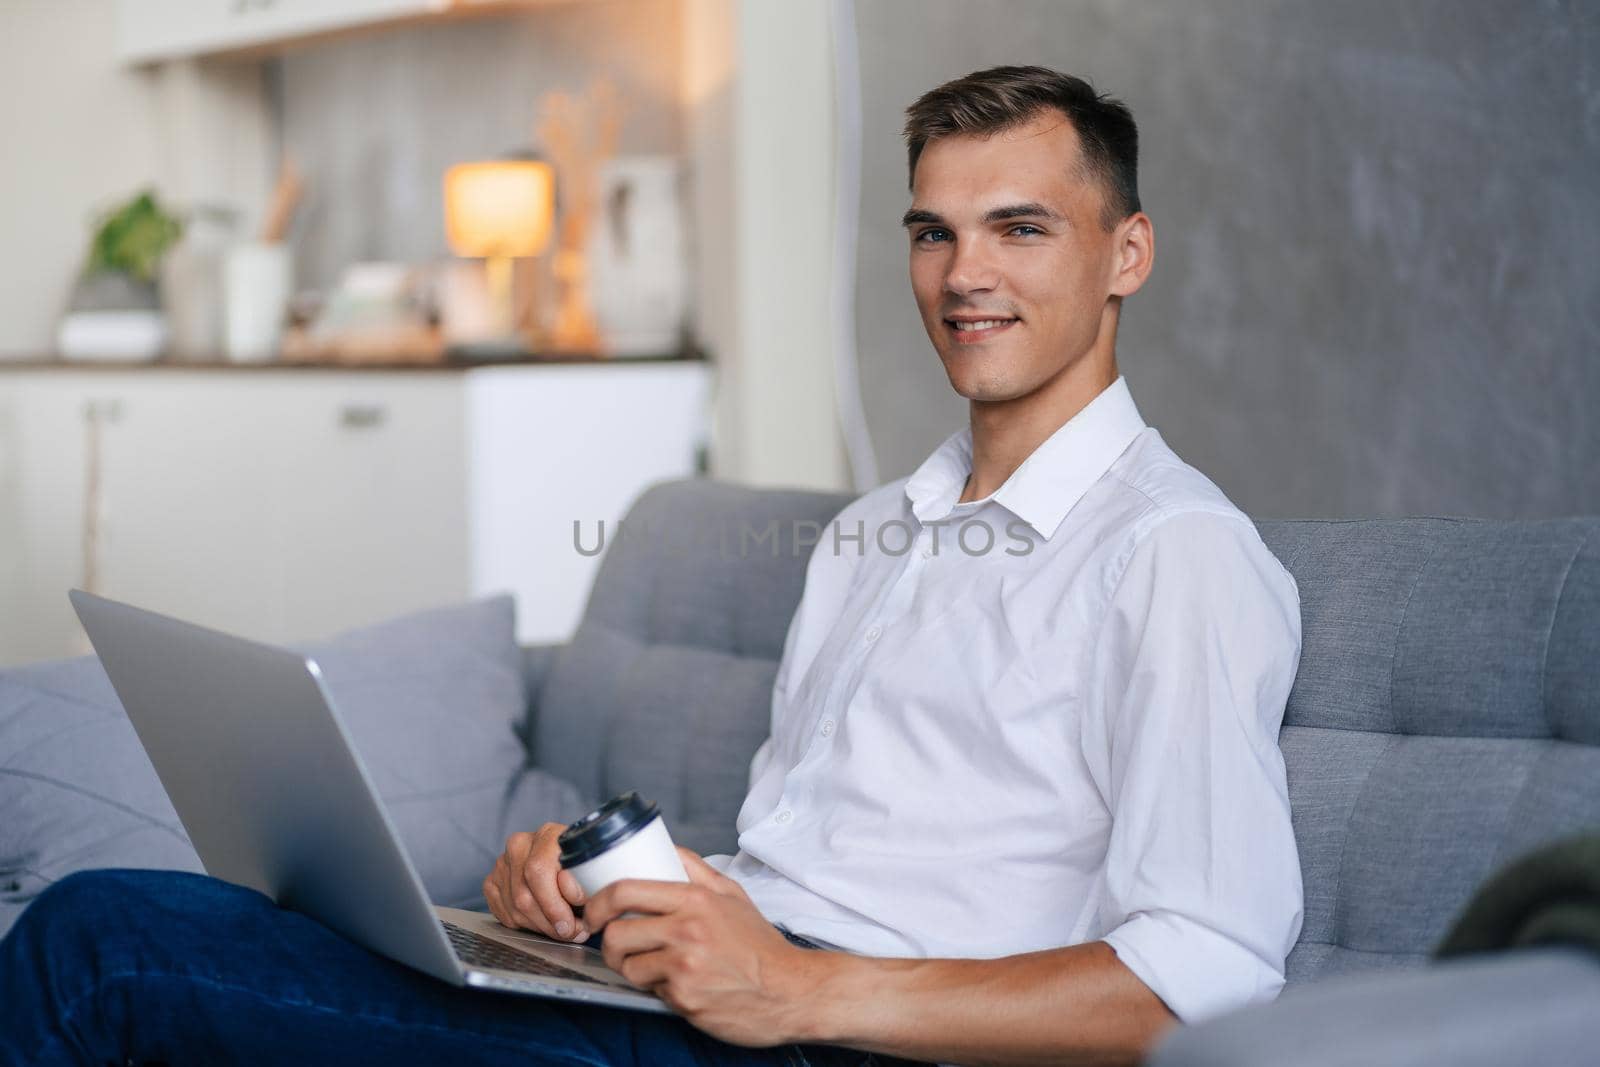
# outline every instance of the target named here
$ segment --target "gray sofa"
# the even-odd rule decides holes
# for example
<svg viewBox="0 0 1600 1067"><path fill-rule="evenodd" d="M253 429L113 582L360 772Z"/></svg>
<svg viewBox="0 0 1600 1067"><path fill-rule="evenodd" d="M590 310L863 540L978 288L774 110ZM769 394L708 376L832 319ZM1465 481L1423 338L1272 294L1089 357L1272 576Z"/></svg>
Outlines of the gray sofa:
<svg viewBox="0 0 1600 1067"><path fill-rule="evenodd" d="M1173 1031L1150 1059L1155 1065L1591 1063L1600 1044L1600 959L1575 948L1548 947L1429 963L1430 951L1489 873L1544 842L1600 826L1600 518L1507 523L1413 518L1390 521L1260 523L1263 537L1299 582L1304 624L1303 657L1281 735L1306 894L1304 930L1288 961L1288 987L1278 1001ZM607 550L584 619L570 643L523 649L525 774L539 767L567 779L586 800L636 788L660 802L679 841L702 852L730 852L750 758L767 732L770 692L788 621L800 596L809 541L849 499L840 495L748 489L700 480L662 484L640 497Z"/></svg>
<svg viewBox="0 0 1600 1067"><path fill-rule="evenodd" d="M1600 519L1515 522L1411 519L1345 522L1262 522L1261 535L1297 579L1302 600L1304 651L1281 735L1306 895L1304 928L1287 964L1287 988L1276 1002L1175 1031L1150 1060L1161 1067L1195 1064L1591 1064L1600 1061L1600 959L1573 948L1531 949L1429 964L1429 953L1489 873L1537 846L1600 825ZM702 851L730 851L749 758L766 733L770 688L789 619L802 589L806 541L848 501L847 496L750 490L702 481L661 485L641 497L626 519L650 535L620 542L603 562L583 623L568 645L528 651L535 759L597 795L635 787L660 800L682 841Z"/></svg>

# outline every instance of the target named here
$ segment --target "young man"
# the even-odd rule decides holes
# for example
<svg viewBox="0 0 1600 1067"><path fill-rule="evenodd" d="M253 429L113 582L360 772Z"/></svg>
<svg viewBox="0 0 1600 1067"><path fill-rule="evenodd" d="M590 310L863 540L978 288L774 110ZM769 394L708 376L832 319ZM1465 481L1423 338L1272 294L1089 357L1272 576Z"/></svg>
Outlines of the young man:
<svg viewBox="0 0 1600 1067"><path fill-rule="evenodd" d="M915 301L952 386L970 402L970 421L913 474L852 502L813 554L772 694L772 733L753 761L736 857L685 857L692 883L619 882L587 901L555 861L556 825L512 838L483 889L500 921L578 940L602 929L606 959L633 982L657 990L682 1019L487 997L447 989L369 955L256 895L204 879L156 874L82 875L41 896L0 951L0 981L48 990L10 1048L35 1049L35 1060L270 1053L470 1062L870 1064L894 1057L979 1064L1137 1060L1168 1027L1276 995L1301 922L1302 890L1277 734L1300 652L1297 590L1246 518L1143 423L1115 363L1120 302L1140 288L1153 266L1153 231L1136 198L1136 129L1126 109L1078 80L1046 69L1002 67L974 74L929 92L908 111L912 204L905 216Z"/></svg>

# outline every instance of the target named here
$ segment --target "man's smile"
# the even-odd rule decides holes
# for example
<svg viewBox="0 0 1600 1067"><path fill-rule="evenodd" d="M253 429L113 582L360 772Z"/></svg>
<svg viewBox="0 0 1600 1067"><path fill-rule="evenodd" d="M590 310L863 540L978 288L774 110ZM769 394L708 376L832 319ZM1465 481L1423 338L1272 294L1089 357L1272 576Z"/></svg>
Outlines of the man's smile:
<svg viewBox="0 0 1600 1067"><path fill-rule="evenodd" d="M996 317L980 319L963 316L955 318L948 318L944 321L958 343L974 343L988 340L1007 330L1020 320L1009 317Z"/></svg>

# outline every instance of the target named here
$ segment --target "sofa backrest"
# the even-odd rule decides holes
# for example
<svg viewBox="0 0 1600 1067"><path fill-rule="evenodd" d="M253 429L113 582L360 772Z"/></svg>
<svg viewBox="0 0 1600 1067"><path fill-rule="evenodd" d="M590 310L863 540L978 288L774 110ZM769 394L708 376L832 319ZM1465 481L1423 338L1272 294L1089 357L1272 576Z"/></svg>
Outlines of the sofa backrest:
<svg viewBox="0 0 1600 1067"><path fill-rule="evenodd" d="M1306 913L1301 937L1287 964L1290 983L1347 971L1421 964L1479 885L1493 870L1550 839L1600 824L1600 519L1528 521L1408 520L1262 522L1262 538L1298 580L1303 622L1302 659L1280 734L1305 885Z"/></svg>
<svg viewBox="0 0 1600 1067"><path fill-rule="evenodd" d="M1506 522L1412 519L1345 522L1304 521L1259 523L1263 539L1298 580L1303 614L1303 655L1281 736L1306 895L1306 922L1287 966L1291 984L1343 971L1418 965L1477 886L1496 867L1557 835L1600 824L1600 519ZM660 802L680 842L703 852L731 852L751 756L768 732L771 689L786 630L802 589L808 542L851 499L847 495L753 490L696 479L656 486L639 498L602 562L586 614L573 640L556 651L537 698L534 757L597 797L634 787Z"/></svg>

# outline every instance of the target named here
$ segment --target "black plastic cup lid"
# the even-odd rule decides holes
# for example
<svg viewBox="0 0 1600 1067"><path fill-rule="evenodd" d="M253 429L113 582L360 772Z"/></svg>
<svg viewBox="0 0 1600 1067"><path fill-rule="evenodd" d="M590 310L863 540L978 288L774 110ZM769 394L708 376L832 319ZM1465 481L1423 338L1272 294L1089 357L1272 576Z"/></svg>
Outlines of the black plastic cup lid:
<svg viewBox="0 0 1600 1067"><path fill-rule="evenodd" d="M647 826L659 814L657 805L644 799L634 790L619 795L569 825L558 839L561 850L560 860L563 867L572 867L602 854Z"/></svg>

